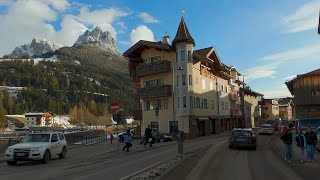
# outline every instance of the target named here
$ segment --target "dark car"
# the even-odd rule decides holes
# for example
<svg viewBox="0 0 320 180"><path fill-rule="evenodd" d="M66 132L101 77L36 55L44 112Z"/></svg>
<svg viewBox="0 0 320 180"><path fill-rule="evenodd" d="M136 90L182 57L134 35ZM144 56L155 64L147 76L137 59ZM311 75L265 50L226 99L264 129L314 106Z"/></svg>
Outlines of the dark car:
<svg viewBox="0 0 320 180"><path fill-rule="evenodd" d="M256 149L257 145L256 136L252 129L240 128L242 129L234 129L231 134L229 138L229 148L242 147L246 147Z"/></svg>
<svg viewBox="0 0 320 180"><path fill-rule="evenodd" d="M157 135L153 137L157 142L162 142L160 143L165 142L173 141L173 139L171 135L169 134L161 134Z"/></svg>

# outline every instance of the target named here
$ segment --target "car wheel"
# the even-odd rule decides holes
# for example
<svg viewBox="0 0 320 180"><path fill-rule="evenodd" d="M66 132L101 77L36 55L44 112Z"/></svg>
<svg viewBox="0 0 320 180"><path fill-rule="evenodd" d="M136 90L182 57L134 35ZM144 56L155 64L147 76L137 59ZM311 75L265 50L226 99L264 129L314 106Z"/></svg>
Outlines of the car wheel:
<svg viewBox="0 0 320 180"><path fill-rule="evenodd" d="M7 164L10 165L16 165L17 163L17 161L7 161Z"/></svg>
<svg viewBox="0 0 320 180"><path fill-rule="evenodd" d="M66 147L63 147L63 148L60 154L59 155L60 160L61 159L65 158L67 154L67 150Z"/></svg>
<svg viewBox="0 0 320 180"><path fill-rule="evenodd" d="M47 164L51 158L51 155L49 150L46 150L41 161L42 164Z"/></svg>

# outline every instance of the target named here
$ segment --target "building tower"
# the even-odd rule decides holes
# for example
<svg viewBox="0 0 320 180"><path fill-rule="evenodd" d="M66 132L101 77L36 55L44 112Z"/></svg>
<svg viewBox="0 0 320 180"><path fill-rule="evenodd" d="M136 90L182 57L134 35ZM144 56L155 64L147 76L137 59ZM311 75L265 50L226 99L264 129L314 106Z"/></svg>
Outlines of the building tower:
<svg viewBox="0 0 320 180"><path fill-rule="evenodd" d="M173 67L175 81L174 88L175 95L176 119L178 123L179 130L185 131L189 131L189 115L193 114L190 110L190 103L193 103L193 80L192 82L193 76L192 74L193 70L193 49L195 45L195 42L189 32L183 16L182 17L175 37L172 42L172 46L174 46L176 50L176 59L175 64Z"/></svg>

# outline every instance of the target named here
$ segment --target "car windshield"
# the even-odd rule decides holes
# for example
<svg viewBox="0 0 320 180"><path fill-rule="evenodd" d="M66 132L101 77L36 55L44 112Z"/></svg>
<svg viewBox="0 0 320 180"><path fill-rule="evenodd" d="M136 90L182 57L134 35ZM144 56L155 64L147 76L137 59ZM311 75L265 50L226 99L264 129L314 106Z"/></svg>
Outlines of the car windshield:
<svg viewBox="0 0 320 180"><path fill-rule="evenodd" d="M262 125L261 128L271 128L271 126L269 125Z"/></svg>
<svg viewBox="0 0 320 180"><path fill-rule="evenodd" d="M244 131L238 130L240 131L233 131L232 135L237 136L250 136L253 134L249 131Z"/></svg>
<svg viewBox="0 0 320 180"><path fill-rule="evenodd" d="M50 136L50 134L29 134L25 136L21 142L23 143L32 142L49 142Z"/></svg>

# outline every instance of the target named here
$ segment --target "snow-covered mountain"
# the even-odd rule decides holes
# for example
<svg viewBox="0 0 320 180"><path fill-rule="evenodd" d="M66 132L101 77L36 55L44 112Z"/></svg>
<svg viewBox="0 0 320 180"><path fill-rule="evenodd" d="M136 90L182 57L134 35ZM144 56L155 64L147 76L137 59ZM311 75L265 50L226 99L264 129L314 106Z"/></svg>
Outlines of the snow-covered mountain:
<svg viewBox="0 0 320 180"><path fill-rule="evenodd" d="M30 44L26 44L15 48L11 54L9 56L14 58L30 56L28 57L38 57L48 52L53 52L59 49L65 45L57 44L59 43L54 43L44 39L41 39L33 38L32 42Z"/></svg>
<svg viewBox="0 0 320 180"><path fill-rule="evenodd" d="M95 29L90 32L91 31L87 30L83 33L85 34L80 35L77 40L74 44L74 46L85 44L88 44L99 48L105 51L107 51L120 55L120 52L116 46L115 41L110 32L106 31L104 31L99 27L97 26Z"/></svg>

